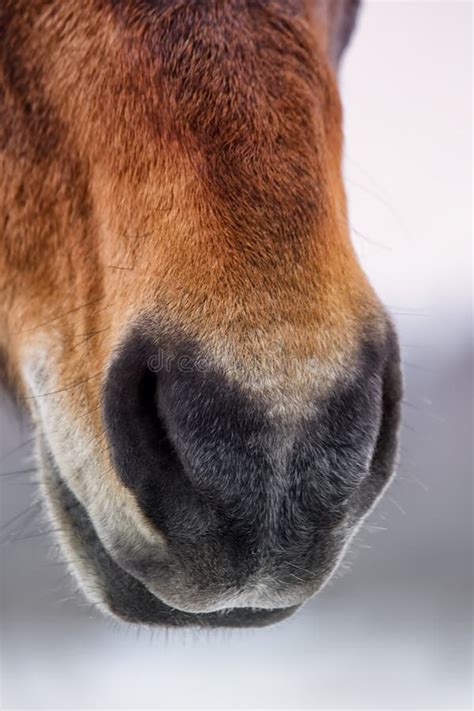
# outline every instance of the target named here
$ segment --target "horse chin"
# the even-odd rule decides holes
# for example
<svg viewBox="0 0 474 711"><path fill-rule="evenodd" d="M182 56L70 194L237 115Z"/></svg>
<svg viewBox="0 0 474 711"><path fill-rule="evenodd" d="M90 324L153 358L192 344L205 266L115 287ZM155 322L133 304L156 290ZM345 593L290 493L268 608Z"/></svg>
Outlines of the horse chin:
<svg viewBox="0 0 474 711"><path fill-rule="evenodd" d="M88 599L105 613L126 622L149 626L184 627L262 627L284 620L296 611L298 606L275 609L242 608L221 610L209 613L188 613L169 606L150 592L146 586L123 569L108 553L97 534L85 508L78 500L64 481L47 443L42 439L40 443L40 464L42 476L42 484L50 515L60 529L57 534L63 552L76 579Z"/></svg>

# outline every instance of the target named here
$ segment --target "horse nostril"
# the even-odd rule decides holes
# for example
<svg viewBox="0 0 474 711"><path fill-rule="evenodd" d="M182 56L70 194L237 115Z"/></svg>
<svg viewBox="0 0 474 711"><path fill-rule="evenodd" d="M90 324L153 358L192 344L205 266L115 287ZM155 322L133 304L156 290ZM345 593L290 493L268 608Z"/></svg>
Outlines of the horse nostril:
<svg viewBox="0 0 474 711"><path fill-rule="evenodd" d="M147 367L138 383L137 398L137 417L141 425L143 439L152 442L156 450L160 452L162 456L169 459L177 455L168 435L166 424L164 418L159 409L158 396L158 379L156 374Z"/></svg>
<svg viewBox="0 0 474 711"><path fill-rule="evenodd" d="M396 451L400 390L397 340L394 336L386 348L366 347L351 379L338 384L327 396L314 394L314 408L298 420L270 417L266 404L212 367L204 367L198 349L182 343L161 350L157 359L158 346L141 334L130 335L111 365L104 386L103 412L111 459L118 477L132 492L143 514L165 535L167 546L167 569L161 565L156 588L165 601L183 609L212 607L219 596L244 594L243 601L259 599L261 604L292 602L301 592L293 576L283 591L278 588L278 571L294 560L310 561L311 578L303 592L310 594L333 567L352 525L369 509L390 477Z"/></svg>
<svg viewBox="0 0 474 711"><path fill-rule="evenodd" d="M137 338L131 337L111 364L104 386L103 405L103 416L112 463L119 478L135 495L142 509L160 528L162 532L166 532L167 511L171 508L173 496L179 501L189 498L189 492L180 475L181 470L178 454L169 436L165 418L159 410L157 393L159 374L150 366L157 347L141 337Z"/></svg>

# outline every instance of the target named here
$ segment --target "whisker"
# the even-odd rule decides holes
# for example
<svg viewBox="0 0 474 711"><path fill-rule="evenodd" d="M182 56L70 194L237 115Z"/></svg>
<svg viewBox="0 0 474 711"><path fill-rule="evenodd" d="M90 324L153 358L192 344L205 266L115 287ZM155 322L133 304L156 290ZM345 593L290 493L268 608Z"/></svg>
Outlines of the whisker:
<svg viewBox="0 0 474 711"><path fill-rule="evenodd" d="M27 507L23 510L16 514L11 518L0 526L0 530L4 530L10 526L13 523L25 516L29 513L33 513L37 515L42 507L42 503L39 501L37 501Z"/></svg>
<svg viewBox="0 0 474 711"><path fill-rule="evenodd" d="M403 508L392 496L388 495L388 499L398 510L403 516L406 516L406 512Z"/></svg>
<svg viewBox="0 0 474 711"><path fill-rule="evenodd" d="M75 350L86 343L87 343L93 338L105 332L111 328L107 327L90 333L81 341L72 346L71 350Z"/></svg>
<svg viewBox="0 0 474 711"><path fill-rule="evenodd" d="M21 470L18 470L10 472L5 472L0 473L0 478L4 478L22 475L27 474L34 473L38 471L38 467L34 467L25 469Z"/></svg>
<svg viewBox="0 0 474 711"><path fill-rule="evenodd" d="M318 577L316 572L315 574L315 572L305 568L297 565L286 560L285 564L298 570L314 578Z"/></svg>
<svg viewBox="0 0 474 711"><path fill-rule="evenodd" d="M24 532L31 523L34 522L37 517L42 511L42 504L41 500L36 502L14 516L6 522L1 525L0 530L4 532L0 537L0 544L3 545L11 541L18 534ZM16 529L8 531L9 527L16 523L20 523L20 527Z"/></svg>
<svg viewBox="0 0 474 711"><path fill-rule="evenodd" d="M27 333L33 331L62 319L71 314L100 302L106 297L103 295L84 304L80 305L82 306L75 307L66 312L47 320L35 326L19 332L18 331L16 335Z"/></svg>
<svg viewBox="0 0 474 711"><path fill-rule="evenodd" d="M28 445L30 445L35 442L36 438L36 434L34 436L2 455L1 459L0 457L0 462L1 462L8 458L22 449Z"/></svg>
<svg viewBox="0 0 474 711"><path fill-rule="evenodd" d="M57 533L63 532L67 533L67 529L49 529L51 530L41 531L25 535L21 535L11 539L9 539L9 543L15 543L45 536Z"/></svg>
<svg viewBox="0 0 474 711"><path fill-rule="evenodd" d="M354 227L352 225L351 230L357 237L362 239L371 245L375 246L380 249L388 251L393 251L393 248L379 242L369 237Z"/></svg>
<svg viewBox="0 0 474 711"><path fill-rule="evenodd" d="M347 177L347 182L352 184L356 188L364 192L369 195L375 199L386 208L395 219L398 225L402 230L407 238L410 234L406 226L401 217L389 202L381 195L376 191L361 184L349 177Z"/></svg>
<svg viewBox="0 0 474 711"><path fill-rule="evenodd" d="M67 391L84 384L102 375L102 373L98 372L93 375L83 379L75 382L60 389L43 393L40 393L36 395L25 396L21 399L25 400L36 399L47 396L55 395Z"/></svg>

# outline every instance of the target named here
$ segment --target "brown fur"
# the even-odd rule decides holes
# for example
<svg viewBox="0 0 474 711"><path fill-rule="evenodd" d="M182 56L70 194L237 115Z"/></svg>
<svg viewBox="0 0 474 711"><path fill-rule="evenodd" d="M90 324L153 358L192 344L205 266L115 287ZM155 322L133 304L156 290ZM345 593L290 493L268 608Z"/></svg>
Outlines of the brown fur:
<svg viewBox="0 0 474 711"><path fill-rule="evenodd" d="M321 388L351 362L364 329L384 329L376 299L358 265L350 243L340 167L342 138L340 102L329 56L335 4L302 2L184 1L158 3L109 0L3 0L0 10L0 233L1 343L12 379L28 403L62 390L60 406L81 428L89 420L102 457L106 457L100 417L100 388L113 352L134 319L145 313L154 317L157 338L176 329L194 339L223 367L238 359L247 384L268 376L269 389L301 401L309 386L309 375L295 364L316 357L321 365ZM25 381L24 362L42 349L47 352L43 393L32 389Z"/></svg>
<svg viewBox="0 0 474 711"><path fill-rule="evenodd" d="M305 348L303 330L312 341L315 332L330 334L317 340L324 356L349 346L371 296L350 248L339 168L341 147L340 109L334 77L308 20L277 3L261 3L253 13L247 12L245 3L188 3L190 10L183 13L182 3L170 3L157 22L152 4L99 2L64 3L20 2L3 4L2 188L4 224L2 229L1 278L6 308L3 331L9 349L18 347L36 327L61 336L64 346L63 382L87 353L100 370L107 351L125 324L121 321L127 309L158 309L169 320L203 338L230 328L238 341L247 330L266 328L279 321L290 325L299 350ZM238 20L232 6L239 6Z"/></svg>

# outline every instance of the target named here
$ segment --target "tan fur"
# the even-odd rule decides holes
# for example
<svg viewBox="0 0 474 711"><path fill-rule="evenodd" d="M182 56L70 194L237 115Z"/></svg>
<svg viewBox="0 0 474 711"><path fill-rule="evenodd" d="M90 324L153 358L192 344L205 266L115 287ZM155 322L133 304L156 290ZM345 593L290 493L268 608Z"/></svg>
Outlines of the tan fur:
<svg viewBox="0 0 474 711"><path fill-rule="evenodd" d="M100 412L100 390L113 354L132 323L147 314L155 325L155 340L175 331L195 339L213 362L262 397L279 413L302 411L311 389L325 390L350 367L364 328L384 329L378 304L355 258L350 241L340 167L342 139L341 113L335 77L326 55L330 17L323 2L317 14L301 3L301 12L285 11L280 3L269 3L253 14L242 11L237 21L231 3L209 2L215 24L207 33L204 12L183 9L186 3L170 3L157 22L151 8L138 10L135 2L4 0L0 13L2 38L0 145L0 338L11 378L50 438L74 492L88 507L99 530L110 503L132 510L135 504L110 467ZM76 467L81 455L94 475Z"/></svg>

